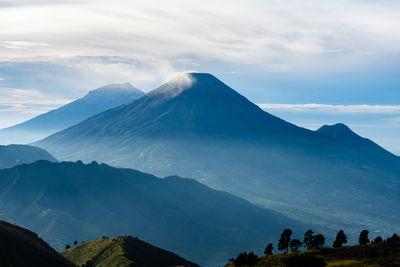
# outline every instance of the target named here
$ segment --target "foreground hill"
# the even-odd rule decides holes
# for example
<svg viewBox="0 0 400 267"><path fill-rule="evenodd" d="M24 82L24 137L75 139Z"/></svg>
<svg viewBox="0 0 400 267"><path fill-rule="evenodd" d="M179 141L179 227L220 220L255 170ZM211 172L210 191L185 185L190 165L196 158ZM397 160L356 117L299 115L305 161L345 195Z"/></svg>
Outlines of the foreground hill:
<svg viewBox="0 0 400 267"><path fill-rule="evenodd" d="M82 121L96 114L134 100L144 93L128 83L125 84L114 84L102 87L91 91L85 96L77 100L63 106L59 108L40 115L20 124L0 130L0 144L21 143L29 143L38 140L56 132L62 130Z"/></svg>
<svg viewBox="0 0 400 267"><path fill-rule="evenodd" d="M12 145L4 146L0 145L0 169L13 167L13 166L25 163L31 163L38 160L47 160L53 162L57 160L46 151L37 147L26 145Z"/></svg>
<svg viewBox="0 0 400 267"><path fill-rule="evenodd" d="M300 232L304 230L299 223L275 212L257 207L246 201L227 193L209 188L192 179L185 179L173 176L162 179L130 169L120 169L101 164L93 163L86 165L81 162L71 162L53 163L46 161L38 161L34 163L22 165L9 169L0 170L0 215L11 219L32 229L58 250L62 249L73 240L90 240L103 236L134 235L156 246L161 247L200 264L212 266L225 262L228 257L237 253L246 248L258 249L263 247L266 240L276 240L283 228L289 227Z"/></svg>
<svg viewBox="0 0 400 267"><path fill-rule="evenodd" d="M28 230L6 222L4 221L0 221L0 266L12 266L16 267L27 266L37 266L50 267L57 266L62 267L67 266L71 267L75 265L71 263L53 249L45 242L34 233Z"/></svg>
<svg viewBox="0 0 400 267"><path fill-rule="evenodd" d="M338 248L322 248L314 250L310 250L298 253L279 254L260 258L258 262L257 266L262 267L272 266L277 267L296 266L300 267L305 266L303 267L314 266L309 264L305 264L301 265L300 262L310 261L310 258L322 258L328 266L343 267L369 266L372 267L387 266L389 267L400 266L400 242L398 241L388 244L376 244L360 246L353 246Z"/></svg>
<svg viewBox="0 0 400 267"><path fill-rule="evenodd" d="M171 81L130 103L94 116L85 121L36 143L61 159L105 162L117 166L129 167L163 176L174 174L195 178L204 183L215 188L228 191L262 205L286 213L309 224L315 223L335 229L343 227L356 234L365 228L384 231L400 229L400 214L392 211L400 209L400 158L388 152L370 140L360 137L343 124L322 127L317 132L298 127L265 112L210 74L193 73Z"/></svg>
<svg viewBox="0 0 400 267"><path fill-rule="evenodd" d="M199 265L190 262L182 258L177 255L162 249L158 248L136 238L129 236L122 237L103 238L83 243L68 249L62 252L63 256L70 261L79 266L85 264L88 266L109 267L107 266L120 267L145 267L149 266L156 267L171 267L176 266L195 267Z"/></svg>

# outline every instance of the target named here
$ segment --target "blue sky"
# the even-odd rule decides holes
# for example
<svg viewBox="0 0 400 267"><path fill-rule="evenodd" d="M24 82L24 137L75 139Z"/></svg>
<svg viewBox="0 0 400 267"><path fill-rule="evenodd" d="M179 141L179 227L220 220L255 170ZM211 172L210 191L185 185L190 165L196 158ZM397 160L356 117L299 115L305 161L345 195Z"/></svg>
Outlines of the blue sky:
<svg viewBox="0 0 400 267"><path fill-rule="evenodd" d="M400 37L400 1L348 1L297 0L197 1L191 0L149 1L39 1L33 0L9 1L0 1L0 128L11 125L66 103L85 94L89 90L110 83L129 81L135 86L145 91L151 90L179 72L192 71L210 72L253 101L260 104L275 104L263 106L270 112L299 125L314 129L325 123L344 122L361 134L376 141L394 153L400 154Z"/></svg>

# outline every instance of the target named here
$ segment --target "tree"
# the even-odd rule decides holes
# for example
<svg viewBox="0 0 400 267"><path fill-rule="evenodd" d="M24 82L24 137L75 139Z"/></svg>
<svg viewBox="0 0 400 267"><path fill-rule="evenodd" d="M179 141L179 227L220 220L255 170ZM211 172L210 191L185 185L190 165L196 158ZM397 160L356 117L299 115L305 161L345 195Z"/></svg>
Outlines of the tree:
<svg viewBox="0 0 400 267"><path fill-rule="evenodd" d="M307 249L311 249L313 242L314 237L314 233L311 229L309 230L304 234L304 238L303 243L306 247Z"/></svg>
<svg viewBox="0 0 400 267"><path fill-rule="evenodd" d="M325 237L321 234L316 235L313 239L313 241L311 247L311 248L316 249L322 247L325 243Z"/></svg>
<svg viewBox="0 0 400 267"><path fill-rule="evenodd" d="M392 235L392 237L387 238L384 242L385 244L390 245L394 243L395 242L399 242L400 240L400 238L396 233Z"/></svg>
<svg viewBox="0 0 400 267"><path fill-rule="evenodd" d="M300 247L301 247L302 243L300 240L297 239L293 239L291 240L289 245L292 252L298 252Z"/></svg>
<svg viewBox="0 0 400 267"><path fill-rule="evenodd" d="M272 243L269 243L266 247L264 251L264 255L266 256L273 255L273 252L274 248Z"/></svg>
<svg viewBox="0 0 400 267"><path fill-rule="evenodd" d="M71 248L71 247L68 243L65 247L65 249L67 249Z"/></svg>
<svg viewBox="0 0 400 267"><path fill-rule="evenodd" d="M383 242L383 238L381 236L377 236L373 241L374 244L382 244Z"/></svg>
<svg viewBox="0 0 400 267"><path fill-rule="evenodd" d="M76 240L72 243L76 246L78 243L78 241Z"/></svg>
<svg viewBox="0 0 400 267"><path fill-rule="evenodd" d="M248 267L252 267L257 265L258 260L258 256L252 252L251 252L247 254L247 252L243 252L237 256L236 259L231 258L229 261L235 265L237 267L244 267L244 266Z"/></svg>
<svg viewBox="0 0 400 267"><path fill-rule="evenodd" d="M368 230L362 230L359 237L359 244L362 245L366 245L370 243L370 241L368 235L369 234Z"/></svg>
<svg viewBox="0 0 400 267"><path fill-rule="evenodd" d="M345 231L341 230L337 233L336 239L333 244L334 249L335 248L342 247L343 245L343 244L347 243L347 237L344 232Z"/></svg>
<svg viewBox="0 0 400 267"><path fill-rule="evenodd" d="M292 232L290 229L285 229L281 235L281 237L278 244L278 250L286 250L284 251L288 252L288 250L291 238Z"/></svg>

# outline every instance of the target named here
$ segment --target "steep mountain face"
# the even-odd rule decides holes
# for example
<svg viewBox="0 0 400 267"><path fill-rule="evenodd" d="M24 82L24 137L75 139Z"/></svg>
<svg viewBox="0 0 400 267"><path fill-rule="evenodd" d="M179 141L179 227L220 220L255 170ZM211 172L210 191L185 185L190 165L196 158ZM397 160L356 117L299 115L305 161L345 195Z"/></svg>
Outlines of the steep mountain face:
<svg viewBox="0 0 400 267"><path fill-rule="evenodd" d="M283 212L309 223L316 223L334 228L345 227L355 233L366 227L383 231L400 229L400 215L393 213L393 209L400 209L400 159L369 140L359 137L344 125L326 126L317 131L312 131L293 125L265 112L210 74L193 73L172 81L150 92L133 102L99 114L66 130L57 133L37 143L61 159L105 162L117 166L131 167L163 176L176 174L187 177L192 177L214 188L225 190L263 205Z"/></svg>
<svg viewBox="0 0 400 267"><path fill-rule="evenodd" d="M161 179L154 176L129 169L118 169L94 162L88 165L78 162L51 163L46 161L38 161L31 164L20 165L10 169L0 170L0 217L6 217L35 231L59 251L74 240L90 240L103 236L136 235L145 241L168 250L202 265L215 266L225 262L228 257L246 249L260 249L264 247L266 240L277 240L283 229L288 227L299 233L303 230L300 224L278 213L257 207L246 201L227 193L213 190L191 179L184 179L174 176Z"/></svg>
<svg viewBox="0 0 400 267"><path fill-rule="evenodd" d="M130 84L127 83L123 84L114 84L106 86L90 91L86 96L70 103L59 108L40 115L20 124L0 130L0 143L4 144L17 143L28 143L38 140L56 132L62 130L82 121L96 114L104 111L132 101L138 98L144 93Z"/></svg>
<svg viewBox="0 0 400 267"><path fill-rule="evenodd" d="M34 233L28 230L4 221L0 221L0 266L41 266L45 267L47 266L51 267L55 266L66 267L71 267L75 266L54 250L44 241Z"/></svg>
<svg viewBox="0 0 400 267"><path fill-rule="evenodd" d="M176 266L189 267L197 267L198 265L188 261L170 252L156 247L136 238L129 236L122 237L114 237L108 238L106 237L91 241L85 242L62 252L63 256L78 266L82 266L84 264L92 266L105 267L111 266L116 267L123 267L127 266L142 267L152 266L153 267L172 267Z"/></svg>
<svg viewBox="0 0 400 267"><path fill-rule="evenodd" d="M53 157L46 151L38 147L31 146L27 145L12 145L4 146L0 145L0 169L13 167L13 166L22 164L27 163L31 163L38 160L47 160L53 162L57 160Z"/></svg>

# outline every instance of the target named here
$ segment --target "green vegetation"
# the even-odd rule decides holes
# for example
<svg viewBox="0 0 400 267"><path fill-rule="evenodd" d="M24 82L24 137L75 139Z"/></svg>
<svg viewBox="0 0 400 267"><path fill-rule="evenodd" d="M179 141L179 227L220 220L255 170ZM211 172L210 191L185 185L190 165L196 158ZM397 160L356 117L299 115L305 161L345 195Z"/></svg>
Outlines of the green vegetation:
<svg viewBox="0 0 400 267"><path fill-rule="evenodd" d="M267 266L286 267L291 260L295 260L299 261L299 258L318 259L323 259L325 262L327 267L346 267L367 266L371 267L380 266L400 266L400 240L389 244L376 244L352 246L337 248L322 248L295 253L280 254L269 256L259 258L257 266ZM314 265L295 265L298 266L316 266Z"/></svg>
<svg viewBox="0 0 400 267"><path fill-rule="evenodd" d="M265 256L259 258L252 251L248 254L244 252L240 254L235 258L230 259L226 267L266 267L270 266L277 267L322 267L326 266L331 267L348 267L367 266L371 267L380 266L400 266L400 237L396 234L384 240L379 235L370 243L367 230L361 231L359 241L360 245L345 247L341 246L347 242L347 238L343 230L339 231L333 248L321 247L324 241L322 234L314 235L310 229L305 233L305 237L303 243L296 239L289 240L292 233L291 229L285 229L282 234L278 246L286 252L280 254L272 255L273 244L269 242L264 252ZM301 252L297 251L302 243L308 249ZM287 243L293 252L288 252ZM294 242L297 245L290 245ZM318 246L312 245L317 243Z"/></svg>
<svg viewBox="0 0 400 267"><path fill-rule="evenodd" d="M153 246L136 238L129 236L124 237L114 237L108 238L104 237L99 239L83 243L71 248L65 250L62 255L69 260L79 266L88 266L106 267L111 266L115 267L140 266L166 266L164 267L173 266L199 266L186 260L172 253Z"/></svg>

